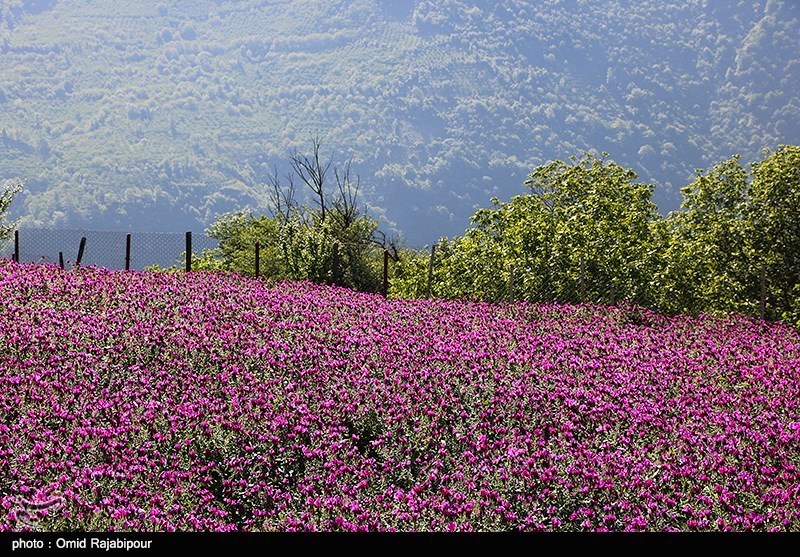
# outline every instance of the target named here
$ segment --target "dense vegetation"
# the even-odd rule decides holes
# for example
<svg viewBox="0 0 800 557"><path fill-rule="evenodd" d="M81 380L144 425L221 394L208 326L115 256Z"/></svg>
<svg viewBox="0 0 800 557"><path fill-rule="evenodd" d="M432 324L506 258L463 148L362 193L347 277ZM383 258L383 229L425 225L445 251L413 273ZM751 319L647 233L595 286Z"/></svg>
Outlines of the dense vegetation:
<svg viewBox="0 0 800 557"><path fill-rule="evenodd" d="M231 273L143 273L84 268L69 273L48 265L18 265L0 259L0 414L0 530L340 530L799 530L800 521L800 335L789 327L743 317L666 318L633 306L497 304L436 300L398 300L310 283L270 283Z"/></svg>
<svg viewBox="0 0 800 557"><path fill-rule="evenodd" d="M376 291L383 246L392 249L391 296L400 297L472 298L487 301L516 300L577 302L582 300L609 303L624 299L668 314L730 312L759 315L763 271L766 317L800 324L800 146L782 146L746 170L737 156L699 172L694 181L682 188L682 209L661 218L652 199L652 186L639 182L635 173L606 158L589 154L564 162L559 160L534 168L526 183L529 192L504 203L494 198L492 207L477 211L472 218L473 226L462 236L438 241L432 268L430 253L375 241L377 222L362 214L352 213L353 230L325 224L320 206L309 209L305 218L235 214L221 219L209 231L220 243L219 251L206 253L205 267L253 273L253 247L256 241L269 246L264 275L274 278L322 280L366 291ZM359 246L340 265L355 270L346 277L333 277L332 249L335 244ZM347 190L331 188L340 206Z"/></svg>
<svg viewBox="0 0 800 557"><path fill-rule="evenodd" d="M478 211L473 218L474 226L462 237L440 243L431 293L449 298L472 297L488 300L515 298L542 301L556 300L577 301L581 291L580 274L583 266L585 300L603 302L624 298L669 313L734 312L757 314L759 307L762 265L765 277L767 316L800 325L800 146L782 146L746 171L736 157L697 174L695 181L683 188L682 210L660 218L650 198L651 187L636 181L636 174L608 160L588 155L569 164L558 161L535 168L526 184L531 191L505 204L495 200L494 207ZM399 296L420 294L428 278L427 258L411 257L392 286Z"/></svg>
<svg viewBox="0 0 800 557"><path fill-rule="evenodd" d="M648 183L658 184L653 197L663 212L678 207L678 189L693 172L741 152L744 163L758 159L761 148L800 143L797 126L800 116L797 38L800 34L800 7L792 0L757 0L752 2L660 1L566 2L513 0L465 2L357 0L343 2L239 0L158 1L72 0L68 2L8 0L0 3L0 167L6 176L23 176L28 186L15 208L27 225L139 230L185 230L208 226L221 213L247 207L258 210L266 204L267 193L258 187L293 148L305 145L310 135L325 130L327 146L344 146L335 156L354 161L365 180L362 192L372 215L397 228L415 246L460 233L468 216L491 197L508 198L534 165L584 150L608 151Z"/></svg>

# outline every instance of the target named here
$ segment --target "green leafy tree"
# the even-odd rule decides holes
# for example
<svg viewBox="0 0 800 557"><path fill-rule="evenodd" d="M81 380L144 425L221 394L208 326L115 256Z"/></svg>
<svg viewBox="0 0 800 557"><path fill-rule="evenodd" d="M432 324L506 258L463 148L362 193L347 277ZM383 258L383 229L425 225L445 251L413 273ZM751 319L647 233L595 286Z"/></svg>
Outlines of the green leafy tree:
<svg viewBox="0 0 800 557"><path fill-rule="evenodd" d="M512 298L546 301L579 301L583 290L587 301L609 301L613 298L628 298L647 304L654 299L653 282L657 261L653 240L653 228L659 219L656 207L651 200L652 186L637 182L635 173L601 157L586 152L581 159L571 158L569 163L555 161L535 168L526 182L531 193L514 197L508 204L492 199L493 207L476 211L472 218L473 226L464 236L441 244L434 277L436 294L445 297L473 297L486 300L502 300Z"/></svg>
<svg viewBox="0 0 800 557"><path fill-rule="evenodd" d="M227 269L249 274L255 274L255 243L260 242L260 271L265 277L275 278L287 276L288 270L280 251L281 221L264 215L255 216L250 212L240 211L225 215L213 223L207 231L208 236L219 240L219 247L208 251L199 258L201 268L213 268L217 265Z"/></svg>
<svg viewBox="0 0 800 557"><path fill-rule="evenodd" d="M472 216L472 227L461 237L439 240L430 290L433 296L500 301L511 298L544 301L579 301L582 289L586 300L603 302L623 298L670 313L757 313L760 296L759 275L762 264L766 267L767 317L800 324L800 146L782 146L747 171L735 156L704 171L698 170L696 179L682 189L682 209L662 219L651 200L652 186L638 183L634 172L590 153L569 162L555 161L535 168L526 183L531 192L503 203L493 198L491 207L479 210ZM404 251L396 267L393 288L395 296L420 297L428 293L429 252Z"/></svg>
<svg viewBox="0 0 800 557"><path fill-rule="evenodd" d="M654 263L651 227L659 218L655 204L651 200L653 186L637 182L637 174L606 159L586 153L582 159L571 158L571 165L558 161L535 168L526 183L532 190L530 203L535 209L525 215L537 214L535 234L528 233L524 245L528 253L535 249L536 259L525 265L532 270L541 269L532 286L542 292L553 291L558 299L574 299L581 288L580 279L582 266L587 301L608 301L612 298L628 298L645 304L653 298L650 286ZM523 293L528 288L523 279Z"/></svg>
<svg viewBox="0 0 800 557"><path fill-rule="evenodd" d="M749 188L748 218L752 221L753 232L750 237L751 248L758 263L765 263L768 283L767 300L768 317L780 319L800 325L800 146L784 145L753 166L753 178Z"/></svg>
<svg viewBox="0 0 800 557"><path fill-rule="evenodd" d="M753 236L750 224L746 217L748 177L746 169L739 164L739 156L734 157L716 165L708 172L697 171L696 179L681 190L683 197L681 211L672 213L667 220L668 238L663 248L666 268L659 285L659 308L674 313L727 312L754 313L756 298L754 272L747 240Z"/></svg>
<svg viewBox="0 0 800 557"><path fill-rule="evenodd" d="M468 231L463 237L440 239L437 245L431 288L431 296L451 299L464 298L493 301L502 301L505 296L504 282L508 274L503 272L503 262L502 245L492 233L485 233L480 227ZM393 280L392 289L397 297L407 297L427 291L428 268L429 258L422 254L415 258L406 257L401 260L395 273L404 278ZM412 270L417 274L414 279L409 276Z"/></svg>
<svg viewBox="0 0 800 557"><path fill-rule="evenodd" d="M427 279L430 261L430 247L419 250L410 248L402 248L398 250L395 263L390 267L391 273L391 284L390 295L394 297L422 299L429 295L436 295L433 292L429 293ZM441 240L437 248L437 258L441 258Z"/></svg>

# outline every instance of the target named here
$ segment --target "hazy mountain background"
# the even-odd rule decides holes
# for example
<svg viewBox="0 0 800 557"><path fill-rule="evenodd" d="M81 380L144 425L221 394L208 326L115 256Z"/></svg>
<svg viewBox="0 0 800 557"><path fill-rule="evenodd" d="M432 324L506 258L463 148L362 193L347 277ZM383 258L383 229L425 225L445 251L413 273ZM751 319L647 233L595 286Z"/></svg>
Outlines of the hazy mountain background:
<svg viewBox="0 0 800 557"><path fill-rule="evenodd" d="M795 0L742 2L715 1L441 1L86 0L0 0L0 177L24 177L27 189L15 202L15 212L28 225L171 231L203 228L222 212L247 207L264 211L264 191L259 185L274 164L285 174L290 149L306 149L315 133L323 137L323 150L340 162L351 157L371 213L417 246L463 231L476 207L523 192L523 181L534 165L591 150L608 152L615 161L638 172L642 180L657 184L655 198L663 212L677 208L680 187L690 181L694 171L739 153L747 161L760 159L762 149L800 142L800 4Z"/></svg>

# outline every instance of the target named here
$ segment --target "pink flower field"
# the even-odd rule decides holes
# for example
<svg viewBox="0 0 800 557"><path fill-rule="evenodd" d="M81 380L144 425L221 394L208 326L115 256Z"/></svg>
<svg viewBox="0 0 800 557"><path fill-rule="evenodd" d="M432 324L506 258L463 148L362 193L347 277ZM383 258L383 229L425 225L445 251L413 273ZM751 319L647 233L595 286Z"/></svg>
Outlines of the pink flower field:
<svg viewBox="0 0 800 557"><path fill-rule="evenodd" d="M794 328L743 317L664 317L630 305L610 307L397 300L307 283L268 283L232 274L113 272L89 267L68 273L48 265L19 265L0 259L0 530L172 531L375 530L421 531L550 530L800 530L800 335Z"/></svg>

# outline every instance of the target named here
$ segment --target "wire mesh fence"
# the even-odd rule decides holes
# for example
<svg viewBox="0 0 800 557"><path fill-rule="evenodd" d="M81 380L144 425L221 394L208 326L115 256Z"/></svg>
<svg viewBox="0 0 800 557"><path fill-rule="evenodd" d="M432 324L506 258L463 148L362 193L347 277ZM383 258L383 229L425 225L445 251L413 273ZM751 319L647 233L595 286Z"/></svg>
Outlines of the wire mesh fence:
<svg viewBox="0 0 800 557"><path fill-rule="evenodd" d="M186 233L100 231L84 229L28 228L22 228L0 247L0 258L12 259L17 249L21 263L49 263L57 265L63 262L66 268L78 263L84 266L95 266L115 270L130 269L139 271L151 266L168 267L174 266L182 268L185 264L186 243L187 237ZM191 249L194 254L201 254L203 250L217 248L218 242L202 233L191 233ZM86 239L81 250L82 238Z"/></svg>
<svg viewBox="0 0 800 557"><path fill-rule="evenodd" d="M388 296L433 298L453 296L482 299L488 301L527 301L549 303L589 303L609 305L624 301L659 310L659 293L647 287L647 281L634 272L612 275L609 271L596 266L596 262L573 257L552 260L545 265L498 267L487 273L458 273L439 263L435 245L430 254L418 253L426 272L417 274L412 284L407 283L394 293L392 284L395 279L388 250L383 249L382 260L371 271L377 280L374 290ZM218 241L202 233L126 232L77 229L24 228L16 231L0 248L0 258L15 259L23 263L48 263L70 268L76 265L101 267L113 270L142 270L155 267L165 268L196 269L186 258L187 251L195 257L219 246ZM762 263L759 276L743 296L736 311L775 319L779 317L776 290L770 283L766 268ZM333 244L329 260L317 262L329 271L325 280L308 276L307 280L323 280L331 284L339 284L346 264L342 259L344 244ZM239 269L243 273L258 276L265 246L256 242L252 247L253 270ZM799 284L778 290L784 294L800 290Z"/></svg>
<svg viewBox="0 0 800 557"><path fill-rule="evenodd" d="M508 278L503 294L507 300L523 300L547 303L557 302L574 304L585 303L612 305L619 301L626 301L642 305L650 305L652 301L641 277L636 277L631 269L618 270L613 272L598 265L596 261L572 257L574 258L554 259L544 263L529 265L524 267L511 265L507 270Z"/></svg>
<svg viewBox="0 0 800 557"><path fill-rule="evenodd" d="M405 262L410 272L400 274L401 289L406 296L422 298L464 298L495 302L516 301L551 303L614 305L620 303L627 303L671 315L679 313L693 315L701 313L727 314L732 313L756 316L770 320L798 323L797 296L792 300L792 293L800 293L800 277L787 281L765 262L756 260L752 267L728 282L717 281L710 284L700 284L694 276L678 275L674 270L669 276L664 269L667 262L654 262L658 269L646 269L634 264L616 266L568 252L559 257L527 260L519 257L511 263L500 258L478 258L468 263L446 251L440 254L435 244L428 253L418 252Z"/></svg>

